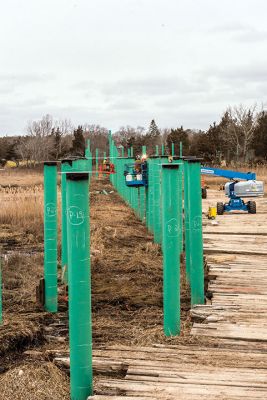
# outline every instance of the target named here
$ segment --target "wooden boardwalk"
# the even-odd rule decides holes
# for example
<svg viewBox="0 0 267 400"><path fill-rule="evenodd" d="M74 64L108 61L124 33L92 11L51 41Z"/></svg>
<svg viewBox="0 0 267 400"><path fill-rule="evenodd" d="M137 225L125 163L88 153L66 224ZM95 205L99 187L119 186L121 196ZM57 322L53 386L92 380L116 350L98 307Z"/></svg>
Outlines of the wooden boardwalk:
<svg viewBox="0 0 267 400"><path fill-rule="evenodd" d="M257 215L225 215L217 218L218 225L214 225L204 217L204 248L208 258L209 270L209 299L206 305L196 306L190 312L194 322L191 332L195 344L174 346L158 345L150 347L115 347L94 351L94 366L105 365L111 376L102 376L97 383L97 395L91 398L95 400L174 399L190 400L201 399L231 400L252 399L267 399L267 229L266 219L267 213L267 199L257 200L258 211ZM204 202L204 212L209 204L213 204L218 193ZM195 342L199 337L199 345Z"/></svg>

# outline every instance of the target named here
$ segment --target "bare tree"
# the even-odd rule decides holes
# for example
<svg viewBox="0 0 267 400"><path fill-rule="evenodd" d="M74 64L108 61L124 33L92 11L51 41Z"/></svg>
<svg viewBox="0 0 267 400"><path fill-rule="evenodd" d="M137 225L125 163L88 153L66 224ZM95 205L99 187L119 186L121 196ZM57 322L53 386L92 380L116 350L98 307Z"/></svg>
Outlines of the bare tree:
<svg viewBox="0 0 267 400"><path fill-rule="evenodd" d="M241 104L239 106L229 107L226 111L224 115L225 121L224 133L226 134L226 138L230 146L234 148L236 154L237 160L245 160L249 149L254 137L255 129L257 121L256 114L256 104L252 107L247 107Z"/></svg>
<svg viewBox="0 0 267 400"><path fill-rule="evenodd" d="M59 132L60 130L62 136L71 135L73 132L75 128L75 127L71 121L72 120L66 119L62 120L56 120L54 123L54 129L59 129Z"/></svg>
<svg viewBox="0 0 267 400"><path fill-rule="evenodd" d="M46 115L42 117L42 119L35 121L29 122L28 125L27 130L30 136L37 137L43 137L47 136L52 133L51 132L53 128L53 117L48 114L46 114Z"/></svg>
<svg viewBox="0 0 267 400"><path fill-rule="evenodd" d="M135 128L129 125L125 126L120 127L118 131L117 130L113 136L113 137L117 145L122 145L126 147L127 147L132 138L136 138L140 140L144 134L145 132L145 128L140 126L138 126Z"/></svg>
<svg viewBox="0 0 267 400"><path fill-rule="evenodd" d="M29 160L33 160L33 163L51 159L52 158L57 158L69 150L68 146L70 141L62 138L72 134L74 128L70 120L54 120L52 116L47 114L39 120L29 122L27 127L28 137L25 143L20 143L19 148L20 153L25 154L26 149Z"/></svg>
<svg viewBox="0 0 267 400"><path fill-rule="evenodd" d="M93 153L93 155L97 147L100 151L100 156L102 157L104 151L106 151L108 147L108 129L99 125L91 124L85 124L82 126L84 133L85 140L86 139L90 139L90 145Z"/></svg>

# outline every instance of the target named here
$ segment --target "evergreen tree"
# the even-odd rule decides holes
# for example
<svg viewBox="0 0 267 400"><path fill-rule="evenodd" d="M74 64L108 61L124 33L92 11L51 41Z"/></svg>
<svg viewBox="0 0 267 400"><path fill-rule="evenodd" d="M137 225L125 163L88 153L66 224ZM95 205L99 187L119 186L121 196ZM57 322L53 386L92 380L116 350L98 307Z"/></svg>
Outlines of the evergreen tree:
<svg viewBox="0 0 267 400"><path fill-rule="evenodd" d="M18 155L16 151L16 142L14 141L10 143L7 149L6 155L6 159L8 160L17 161L18 157Z"/></svg>
<svg viewBox="0 0 267 400"><path fill-rule="evenodd" d="M9 146L9 142L7 137L2 137L4 138L0 138L0 159L2 159L6 160L7 158L7 154L10 144Z"/></svg>
<svg viewBox="0 0 267 400"><path fill-rule="evenodd" d="M74 131L74 138L72 142L72 147L71 152L73 155L80 156L84 157L85 153L85 147L86 147L85 143L85 139L83 135L83 131L82 126L78 126L77 130Z"/></svg>
<svg viewBox="0 0 267 400"><path fill-rule="evenodd" d="M179 155L180 149L180 142L182 142L183 146L183 154L188 156L189 152L190 144L188 132L184 130L182 126L180 127L182 128L171 129L171 131L167 137L167 145L169 152L171 155L172 143L174 143L174 147L175 155Z"/></svg>
<svg viewBox="0 0 267 400"><path fill-rule="evenodd" d="M258 118L257 123L254 134L254 139L251 146L255 151L255 155L264 159L267 160L267 112L263 111L259 114Z"/></svg>
<svg viewBox="0 0 267 400"><path fill-rule="evenodd" d="M149 153L153 154L155 151L155 146L160 144L161 142L161 134L159 129L154 119L153 119L150 124L148 131L144 137L144 142L143 142L147 147L148 153Z"/></svg>
<svg viewBox="0 0 267 400"><path fill-rule="evenodd" d="M160 136L160 132L154 119L151 120L153 121L151 121L147 135L148 138L155 139L159 137Z"/></svg>

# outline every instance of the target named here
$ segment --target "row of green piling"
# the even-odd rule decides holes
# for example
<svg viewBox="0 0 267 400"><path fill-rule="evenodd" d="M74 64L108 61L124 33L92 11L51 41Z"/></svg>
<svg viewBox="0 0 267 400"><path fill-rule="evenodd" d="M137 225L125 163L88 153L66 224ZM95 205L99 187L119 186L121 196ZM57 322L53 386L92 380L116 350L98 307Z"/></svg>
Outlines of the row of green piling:
<svg viewBox="0 0 267 400"><path fill-rule="evenodd" d="M163 262L164 331L166 336L178 335L180 331L180 262L181 254L185 249L186 269L187 278L191 288L191 304L200 304L204 303L204 286L200 170L200 162L196 159L185 159L180 156L176 158L172 147L172 162L170 163L163 144L159 155L159 146L155 147L155 156L148 158L148 187L133 188L126 186L124 175L125 164L133 164L135 160L132 147L127 150L127 158L123 147L119 152L109 133L109 154L111 162L115 165L116 174L110 175L110 179L119 193L153 234L155 242L162 245ZM85 400L92 392L92 345L91 308L90 251L89 190L89 174L92 170L92 154L88 141L85 159L73 160L63 160L61 164L61 235L62 248L61 263L64 283L69 286L69 315L71 400ZM44 240L45 310L52 312L57 312L57 264L58 260L57 247L58 217L57 186L57 163L48 161L44 166ZM2 318L1 289L1 265L0 268L0 323ZM98 171L98 154L96 154L96 171ZM143 147L141 152L145 154L147 148Z"/></svg>
<svg viewBox="0 0 267 400"><path fill-rule="evenodd" d="M135 161L132 148L128 149L128 157L121 157L110 135L109 140L111 157L115 166L116 175L111 177L111 181L121 196L137 215L146 225L148 229L154 236L154 242L162 245L163 257L163 272L164 282L163 287L164 309L164 331L167 336L180 334L180 264L181 254L185 252L186 272L187 281L190 285L192 305L204 303L204 280L202 222L202 212L200 160L193 157L182 157L182 146L180 145L179 156L175 156L173 144L171 151L171 157L165 154L164 144L162 147L160 156L158 146L155 147L155 155L150 156L147 160L148 170L148 187L142 186L137 188L126 185L124 174L126 164L134 165ZM142 147L142 154L146 153L146 148Z"/></svg>

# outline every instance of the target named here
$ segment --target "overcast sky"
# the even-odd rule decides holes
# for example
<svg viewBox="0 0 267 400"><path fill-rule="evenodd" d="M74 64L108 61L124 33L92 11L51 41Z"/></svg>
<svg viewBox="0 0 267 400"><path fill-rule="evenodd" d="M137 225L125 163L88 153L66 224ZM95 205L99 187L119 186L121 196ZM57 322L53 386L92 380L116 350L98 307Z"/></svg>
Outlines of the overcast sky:
<svg viewBox="0 0 267 400"><path fill-rule="evenodd" d="M267 97L267 0L31 0L0 0L0 135L25 133L27 122L48 113L57 118L69 118L75 123L96 123L114 130L123 125L147 126L153 117L160 127L173 127L182 125L187 128L208 128L209 124L219 119L226 106L242 103L249 105L266 103Z"/></svg>

